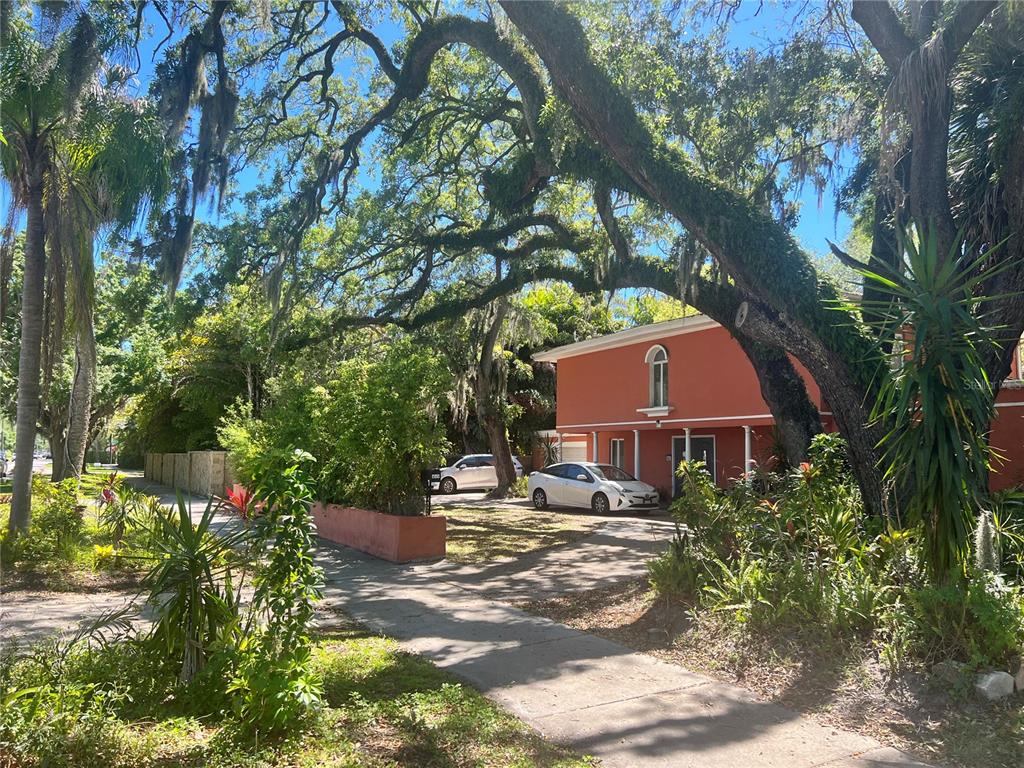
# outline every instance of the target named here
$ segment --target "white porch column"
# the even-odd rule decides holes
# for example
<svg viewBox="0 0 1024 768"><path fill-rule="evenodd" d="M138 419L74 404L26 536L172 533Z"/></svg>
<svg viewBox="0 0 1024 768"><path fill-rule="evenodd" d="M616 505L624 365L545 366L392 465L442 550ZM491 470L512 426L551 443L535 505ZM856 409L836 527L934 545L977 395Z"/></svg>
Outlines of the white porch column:
<svg viewBox="0 0 1024 768"><path fill-rule="evenodd" d="M753 470L753 466L751 440L751 435L752 431L750 426L744 426L744 471L748 479Z"/></svg>
<svg viewBox="0 0 1024 768"><path fill-rule="evenodd" d="M637 429L633 430L634 438L634 475L639 481L640 477L639 467L640 461L640 453L639 440L640 430Z"/></svg>
<svg viewBox="0 0 1024 768"><path fill-rule="evenodd" d="M598 452L598 432L594 431L592 434L592 461L597 462L599 461Z"/></svg>
<svg viewBox="0 0 1024 768"><path fill-rule="evenodd" d="M685 430L685 439L684 458L688 463L691 459L691 428L687 427Z"/></svg>
<svg viewBox="0 0 1024 768"><path fill-rule="evenodd" d="M558 449L557 461L560 462L563 460L563 435L560 431L558 434L557 451Z"/></svg>

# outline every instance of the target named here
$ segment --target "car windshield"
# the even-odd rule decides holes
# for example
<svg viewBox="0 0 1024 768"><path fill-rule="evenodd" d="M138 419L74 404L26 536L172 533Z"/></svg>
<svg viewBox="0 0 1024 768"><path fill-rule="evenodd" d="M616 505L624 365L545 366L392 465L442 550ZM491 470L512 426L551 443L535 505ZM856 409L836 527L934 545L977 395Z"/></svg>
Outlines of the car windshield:
<svg viewBox="0 0 1024 768"><path fill-rule="evenodd" d="M610 481L633 481L636 479L619 468L612 465L597 465L588 467L598 478Z"/></svg>

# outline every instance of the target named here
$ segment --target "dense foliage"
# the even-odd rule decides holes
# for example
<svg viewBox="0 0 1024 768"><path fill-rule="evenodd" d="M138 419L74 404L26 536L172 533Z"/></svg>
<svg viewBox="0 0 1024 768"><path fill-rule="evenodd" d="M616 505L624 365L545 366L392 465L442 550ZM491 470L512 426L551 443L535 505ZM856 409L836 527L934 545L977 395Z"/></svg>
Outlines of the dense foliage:
<svg viewBox="0 0 1024 768"><path fill-rule="evenodd" d="M226 417L219 434L243 480L249 482L271 454L297 447L307 450L317 460L310 469L316 493L324 500L367 507L397 514L418 514L423 511L424 495L420 471L442 463L449 446L439 416L448 376L435 357L405 341L398 341L377 352L342 362L316 385L300 372L275 380L261 418L257 418L243 405Z"/></svg>
<svg viewBox="0 0 1024 768"><path fill-rule="evenodd" d="M864 516L860 495L844 464L841 439L834 435L816 437L808 461L787 475L759 474L752 484L741 483L726 491L716 489L700 463L681 464L682 492L670 509L681 528L669 552L650 563L651 582L657 591L723 615L740 632L796 631L820 638L859 637L872 639L890 668L953 658L979 667L1007 665L1024 641L1024 597L1017 564L1024 549L1013 530L1023 522L1016 511L1004 515L1006 535L992 532L1000 555L994 571L971 567L967 579L936 585L928 577L926 543L922 525L901 530Z"/></svg>

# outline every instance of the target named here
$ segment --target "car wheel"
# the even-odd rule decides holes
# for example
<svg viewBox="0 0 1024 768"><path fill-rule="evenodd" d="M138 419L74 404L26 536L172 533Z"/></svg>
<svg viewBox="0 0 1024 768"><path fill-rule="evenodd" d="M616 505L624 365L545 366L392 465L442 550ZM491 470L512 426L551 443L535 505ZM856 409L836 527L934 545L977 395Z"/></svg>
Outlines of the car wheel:
<svg viewBox="0 0 1024 768"><path fill-rule="evenodd" d="M446 477L441 480L439 488L441 493L447 495L454 494L457 489L456 481L450 477Z"/></svg>
<svg viewBox="0 0 1024 768"><path fill-rule="evenodd" d="M592 510L598 514L608 514L610 507L609 501L606 494L598 492L592 498Z"/></svg>
<svg viewBox="0 0 1024 768"><path fill-rule="evenodd" d="M542 489L538 488L534 492L532 496L534 507L539 510L543 510L547 508L548 504L546 494Z"/></svg>

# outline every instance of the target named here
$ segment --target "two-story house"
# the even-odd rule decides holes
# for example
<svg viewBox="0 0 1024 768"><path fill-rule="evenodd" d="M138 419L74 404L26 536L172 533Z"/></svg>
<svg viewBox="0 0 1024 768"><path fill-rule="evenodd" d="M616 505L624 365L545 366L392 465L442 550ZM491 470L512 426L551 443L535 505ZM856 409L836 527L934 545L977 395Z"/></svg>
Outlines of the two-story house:
<svg viewBox="0 0 1024 768"><path fill-rule="evenodd" d="M611 463L666 491L673 487L673 468L686 457L704 460L721 486L775 455L774 419L761 395L757 378L749 360L725 328L701 315L631 329L534 354L534 360L557 365L556 439L586 443L588 459ZM997 399L997 414L989 440L1003 459L992 476L992 487L999 488L1024 483L1024 389L1018 361ZM827 405L811 376L797 364L827 431L835 428Z"/></svg>

